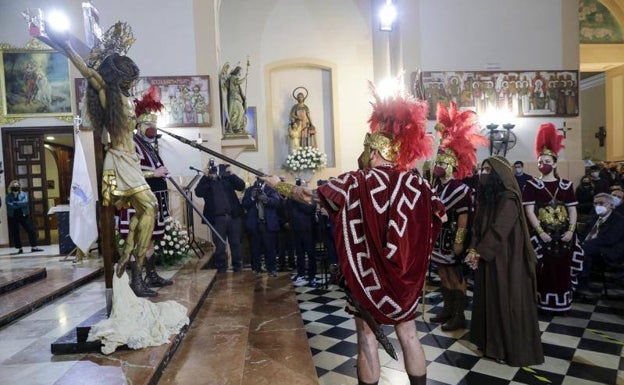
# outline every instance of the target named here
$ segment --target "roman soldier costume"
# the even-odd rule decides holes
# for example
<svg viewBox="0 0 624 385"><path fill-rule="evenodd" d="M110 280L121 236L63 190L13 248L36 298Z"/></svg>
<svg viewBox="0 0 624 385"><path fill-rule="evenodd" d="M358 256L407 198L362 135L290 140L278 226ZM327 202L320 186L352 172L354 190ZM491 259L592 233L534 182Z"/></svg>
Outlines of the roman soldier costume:
<svg viewBox="0 0 624 385"><path fill-rule="evenodd" d="M538 258L538 263L536 271L537 279L537 288L539 296L539 307L544 310L556 312L565 312L570 309L573 295L573 287L577 282L577 274L582 270L583 252L575 233L576 223L570 221L570 208L574 208L577 204L572 182L558 177L555 171L550 170L551 165L544 165L540 164L540 171L544 176L554 172L555 180L544 180L538 177L528 181L523 192L523 205L533 205L535 216L539 222L539 226L533 226L531 240ZM538 158L551 157L556 162L559 151L564 147L562 143L563 138L551 122L540 126L536 140L536 154ZM548 234L552 240L545 242L541 236L542 232ZM565 240L564 236L569 231L574 234L570 240Z"/></svg>
<svg viewBox="0 0 624 385"><path fill-rule="evenodd" d="M441 225L440 217L444 211L443 206L426 181L416 171L412 171L415 160L426 157L431 150L431 139L425 135L425 121L428 109L426 102L400 97L383 100L377 97L369 121L371 132L365 136L364 151L360 158L363 168L357 171L345 173L318 188L318 194L321 204L325 207L336 224L335 241L338 251L340 268L347 288L361 307L371 314L378 323L394 325L415 318L418 300L421 295L430 254ZM377 150L389 164L373 168L369 168L370 150Z"/></svg>
<svg viewBox="0 0 624 385"><path fill-rule="evenodd" d="M430 319L434 322L443 323L442 330L449 331L465 327L464 309L466 300L465 285L461 264L468 241L469 225L474 209L472 189L463 182L464 178L471 175L476 163L476 146L487 144L487 139L478 133L479 129L477 115L472 111L458 111L456 104L450 101L450 109L438 102L436 130L440 133L441 139L433 171L434 181L434 191L444 205L448 219L442 226L441 233L434 246L431 259L437 266L442 280L441 288L444 304L443 312Z"/></svg>

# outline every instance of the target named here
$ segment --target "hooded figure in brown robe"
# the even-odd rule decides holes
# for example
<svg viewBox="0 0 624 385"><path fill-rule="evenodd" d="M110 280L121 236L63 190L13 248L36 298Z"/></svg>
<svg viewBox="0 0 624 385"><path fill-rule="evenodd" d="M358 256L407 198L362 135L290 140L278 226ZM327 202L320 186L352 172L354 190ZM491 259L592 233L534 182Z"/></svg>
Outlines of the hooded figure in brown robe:
<svg viewBox="0 0 624 385"><path fill-rule="evenodd" d="M544 360L537 315L535 266L536 256L532 247L523 210L521 194L510 164L504 157L494 156L485 160L482 165L476 215L473 225L471 242L466 261L475 271L475 280L470 339L486 356L506 363L511 366L525 366L542 364Z"/></svg>

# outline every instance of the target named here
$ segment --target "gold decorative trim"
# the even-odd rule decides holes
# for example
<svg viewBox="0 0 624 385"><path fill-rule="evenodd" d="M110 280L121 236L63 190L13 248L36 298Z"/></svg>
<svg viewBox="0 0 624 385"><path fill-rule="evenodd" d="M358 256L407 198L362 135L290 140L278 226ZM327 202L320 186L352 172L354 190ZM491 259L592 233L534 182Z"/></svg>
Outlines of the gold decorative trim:
<svg viewBox="0 0 624 385"><path fill-rule="evenodd" d="M385 160L393 162L397 159L399 153L400 147L400 143L394 141L388 137L382 134L378 133L367 133L365 137L364 144L365 148L367 146L374 150L377 150Z"/></svg>
<svg viewBox="0 0 624 385"><path fill-rule="evenodd" d="M288 198L292 198L293 196L293 191L295 190L296 186L293 185L285 182L278 182L275 188L275 189L279 194Z"/></svg>
<svg viewBox="0 0 624 385"><path fill-rule="evenodd" d="M7 89L10 85L5 84L6 76L5 77L6 66L11 64L11 57L5 54L22 55L30 60L35 60L36 56L41 54L54 55L63 55L34 37L22 47L18 47L8 43L0 43L0 107L0 124L7 125L11 125L28 118L55 118L67 123L73 123L73 108L74 92L71 82L69 67L69 61L67 58L67 94L65 94L65 90L56 95L51 92L48 98L43 101L36 101L43 107L50 107L52 99L57 96L67 97L69 106L69 112L54 111L52 112L36 112L40 110L35 108L29 109L17 109L13 110L14 106L8 104L8 96ZM40 69L45 75L49 75L46 70ZM20 69L11 69L15 71Z"/></svg>

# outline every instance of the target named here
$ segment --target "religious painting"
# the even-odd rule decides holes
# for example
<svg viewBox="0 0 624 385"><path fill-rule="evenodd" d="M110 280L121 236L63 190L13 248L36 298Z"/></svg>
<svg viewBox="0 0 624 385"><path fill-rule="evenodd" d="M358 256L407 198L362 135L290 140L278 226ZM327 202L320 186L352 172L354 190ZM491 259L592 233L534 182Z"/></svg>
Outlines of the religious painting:
<svg viewBox="0 0 624 385"><path fill-rule="evenodd" d="M247 152L254 152L258 150L257 125L256 106L251 106L246 109L246 127L245 131L253 138L254 144L246 147L245 150Z"/></svg>
<svg viewBox="0 0 624 385"><path fill-rule="evenodd" d="M72 114L71 101L72 103L71 86L69 78L69 60L63 55L53 51L43 44L35 40L23 48L16 48L6 45L0 45L1 60L0 65L0 122L12 122L31 117L53 117L71 120Z"/></svg>
<svg viewBox="0 0 624 385"><path fill-rule="evenodd" d="M131 91L131 100L135 98L139 99L153 84L158 88L161 102L164 106L158 117L158 127L164 128L175 127L205 127L211 125L210 114L209 76L193 76L151 77L140 77ZM87 84L85 79L76 79L76 106L85 128L90 126L89 120L86 111L84 96L86 92Z"/></svg>
<svg viewBox="0 0 624 385"><path fill-rule="evenodd" d="M429 120L435 120L437 103L441 102L447 106L451 100L461 109L470 109L481 115L492 113L508 113L520 117L573 117L579 115L579 84L578 71L457 71L441 72L422 72L420 81L412 81L413 87L421 87L430 105ZM418 91L413 88L412 92Z"/></svg>
<svg viewBox="0 0 624 385"><path fill-rule="evenodd" d="M158 127L204 127L211 126L210 106L211 100L211 96L209 90L209 76L170 76L168 77L140 77L133 89L133 93L134 97L139 98L153 85L157 86L160 92L160 98L164 108L159 117L158 122Z"/></svg>

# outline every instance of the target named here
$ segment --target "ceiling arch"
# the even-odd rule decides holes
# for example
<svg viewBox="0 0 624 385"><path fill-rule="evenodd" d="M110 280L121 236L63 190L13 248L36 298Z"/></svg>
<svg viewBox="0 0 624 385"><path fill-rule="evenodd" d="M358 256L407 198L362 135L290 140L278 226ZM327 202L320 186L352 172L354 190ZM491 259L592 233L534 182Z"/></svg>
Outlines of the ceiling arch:
<svg viewBox="0 0 624 385"><path fill-rule="evenodd" d="M580 72L602 72L624 65L624 44L580 44ZM624 0L599 0L600 3L606 7L619 24L624 32Z"/></svg>

